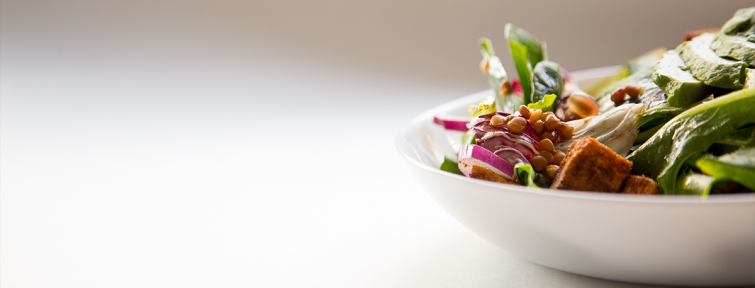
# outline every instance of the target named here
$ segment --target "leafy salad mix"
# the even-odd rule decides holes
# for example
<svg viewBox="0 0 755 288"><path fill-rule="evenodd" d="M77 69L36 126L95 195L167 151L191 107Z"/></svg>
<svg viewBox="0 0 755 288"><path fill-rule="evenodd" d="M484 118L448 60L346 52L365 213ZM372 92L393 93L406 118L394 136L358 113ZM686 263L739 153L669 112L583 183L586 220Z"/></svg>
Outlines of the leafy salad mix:
<svg viewBox="0 0 755 288"><path fill-rule="evenodd" d="M579 87L559 64L548 59L545 44L523 29L507 23L504 33L519 79L510 79L488 38L481 38L478 42L483 59L480 66L494 94L469 107L471 119L461 120L436 116L435 121L446 129L463 131L462 145L458 153L446 155L441 170L483 180L541 188L639 194L695 194L705 196L710 194L754 192L755 185L755 7L741 9L719 29L694 32L674 50L656 49L627 62L620 73L589 87Z"/></svg>

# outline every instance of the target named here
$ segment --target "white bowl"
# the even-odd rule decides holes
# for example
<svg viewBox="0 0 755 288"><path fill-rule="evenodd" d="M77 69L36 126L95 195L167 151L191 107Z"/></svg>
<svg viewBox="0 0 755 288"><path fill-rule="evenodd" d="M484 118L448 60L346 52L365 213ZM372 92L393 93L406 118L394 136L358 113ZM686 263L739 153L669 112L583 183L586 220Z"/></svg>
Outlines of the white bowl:
<svg viewBox="0 0 755 288"><path fill-rule="evenodd" d="M712 195L706 199L695 196L643 196L542 189L538 190L468 178L439 170L444 154L457 151L461 133L445 131L432 122L434 115L466 115L468 105L479 102L484 96L492 95L492 91L483 91L439 106L421 114L398 134L397 148L407 161L412 172L435 201L466 227L491 243L513 254L538 264L573 273L612 280L652 284L679 285L755 285L755 194ZM601 69L573 73L574 78L582 83L596 79L595 74L605 76L607 72L615 71L615 66Z"/></svg>

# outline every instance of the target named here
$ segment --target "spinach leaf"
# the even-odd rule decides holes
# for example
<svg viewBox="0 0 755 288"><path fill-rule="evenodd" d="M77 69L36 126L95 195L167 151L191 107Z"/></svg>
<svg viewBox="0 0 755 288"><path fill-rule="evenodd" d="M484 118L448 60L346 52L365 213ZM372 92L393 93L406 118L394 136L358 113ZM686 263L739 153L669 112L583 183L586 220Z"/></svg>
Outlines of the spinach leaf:
<svg viewBox="0 0 755 288"><path fill-rule="evenodd" d="M755 89L747 89L734 92L696 106L678 115L667 123L646 142L626 158L633 162L632 174L641 174L657 178L660 189L666 194L675 194L675 186L679 170L682 164L692 156L708 149L712 144L747 124L755 122Z"/></svg>
<svg viewBox="0 0 755 288"><path fill-rule="evenodd" d="M545 95L556 95L556 102L564 90L564 79L561 73L560 65L551 61L540 61L535 67L533 71L533 93L531 101L533 102L537 102L542 100ZM555 112L556 105L552 111Z"/></svg>
<svg viewBox="0 0 755 288"><path fill-rule="evenodd" d="M527 58L527 50L525 46L517 42L509 41L510 48L512 57L514 61L519 77L520 83L522 87L523 93L523 104L527 104L532 103L532 94L534 89L532 79L532 67L530 63Z"/></svg>
<svg viewBox="0 0 755 288"><path fill-rule="evenodd" d="M725 179L732 180L749 188L755 190L755 147L749 147L740 149L728 154L717 157L707 155L697 160L695 164L704 173L718 179Z"/></svg>
<svg viewBox="0 0 755 288"><path fill-rule="evenodd" d="M545 51L545 43L540 42L525 30L517 27L510 23L505 26L504 34L508 41L511 54L515 64L520 80L524 94L523 101L525 105L533 102L532 95L534 88L532 80L532 72L534 67L541 61L547 60L547 55Z"/></svg>
<svg viewBox="0 0 755 288"><path fill-rule="evenodd" d="M640 131L645 131L654 127L664 124L671 119L684 111L684 109L667 105L662 105L655 108L645 110L639 117L638 124Z"/></svg>
<svg viewBox="0 0 755 288"><path fill-rule="evenodd" d="M440 171L441 170L449 172L456 174L463 175L463 174L458 167L458 155L456 154L446 154L444 158L444 160L440 167Z"/></svg>
<svg viewBox="0 0 755 288"><path fill-rule="evenodd" d="M676 184L676 194L684 194L701 195L704 197L709 195L712 187L717 183L722 182L714 177L696 173L689 171L689 172L681 176L678 180Z"/></svg>

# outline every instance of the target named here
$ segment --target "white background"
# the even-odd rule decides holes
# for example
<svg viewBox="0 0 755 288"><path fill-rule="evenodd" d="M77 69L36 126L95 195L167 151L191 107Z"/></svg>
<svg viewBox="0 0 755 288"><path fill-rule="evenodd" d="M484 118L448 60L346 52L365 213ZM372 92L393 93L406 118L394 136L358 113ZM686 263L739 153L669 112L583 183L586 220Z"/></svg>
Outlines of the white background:
<svg viewBox="0 0 755 288"><path fill-rule="evenodd" d="M0 11L0 287L632 287L636 285L589 278L549 269L511 256L466 230L433 202L410 177L393 145L395 133L414 116L441 103L488 88L478 69L477 37L489 36L512 73L502 30L506 22L514 22L548 43L549 57L571 70L614 65L658 46L675 47L684 31L720 26L739 8L752 5L752 1L590 1L448 2L388 0L375 3L338 0L320 1L81 1L1 1Z"/></svg>

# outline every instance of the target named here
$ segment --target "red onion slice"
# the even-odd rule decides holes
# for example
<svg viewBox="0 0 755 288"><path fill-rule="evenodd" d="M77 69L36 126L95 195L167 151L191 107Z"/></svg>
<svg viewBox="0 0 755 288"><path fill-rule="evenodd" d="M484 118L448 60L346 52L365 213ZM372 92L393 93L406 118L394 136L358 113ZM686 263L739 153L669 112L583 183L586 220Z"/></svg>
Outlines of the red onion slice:
<svg viewBox="0 0 755 288"><path fill-rule="evenodd" d="M482 147L475 145L466 145L460 149L458 158L459 160L459 168L465 176L470 177L470 175L474 166L479 166L487 169L498 175L512 181L515 179L514 166L521 161L515 157L511 157L508 159L504 159L489 151Z"/></svg>
<svg viewBox="0 0 755 288"><path fill-rule="evenodd" d="M467 125L471 119L462 117L454 116L444 116L438 115L440 116L435 116L433 122L442 126L448 130L460 131L464 132L468 130Z"/></svg>
<svg viewBox="0 0 755 288"><path fill-rule="evenodd" d="M477 144L490 151L497 151L503 148L509 147L517 150L526 158L528 163L534 157L538 155L540 139L529 121L527 121L527 125L523 133L517 134L510 131L506 125L502 127L494 127L490 124L491 114L485 116L481 116L470 122L469 128L474 129ZM508 117L507 113L496 112L495 114Z"/></svg>

